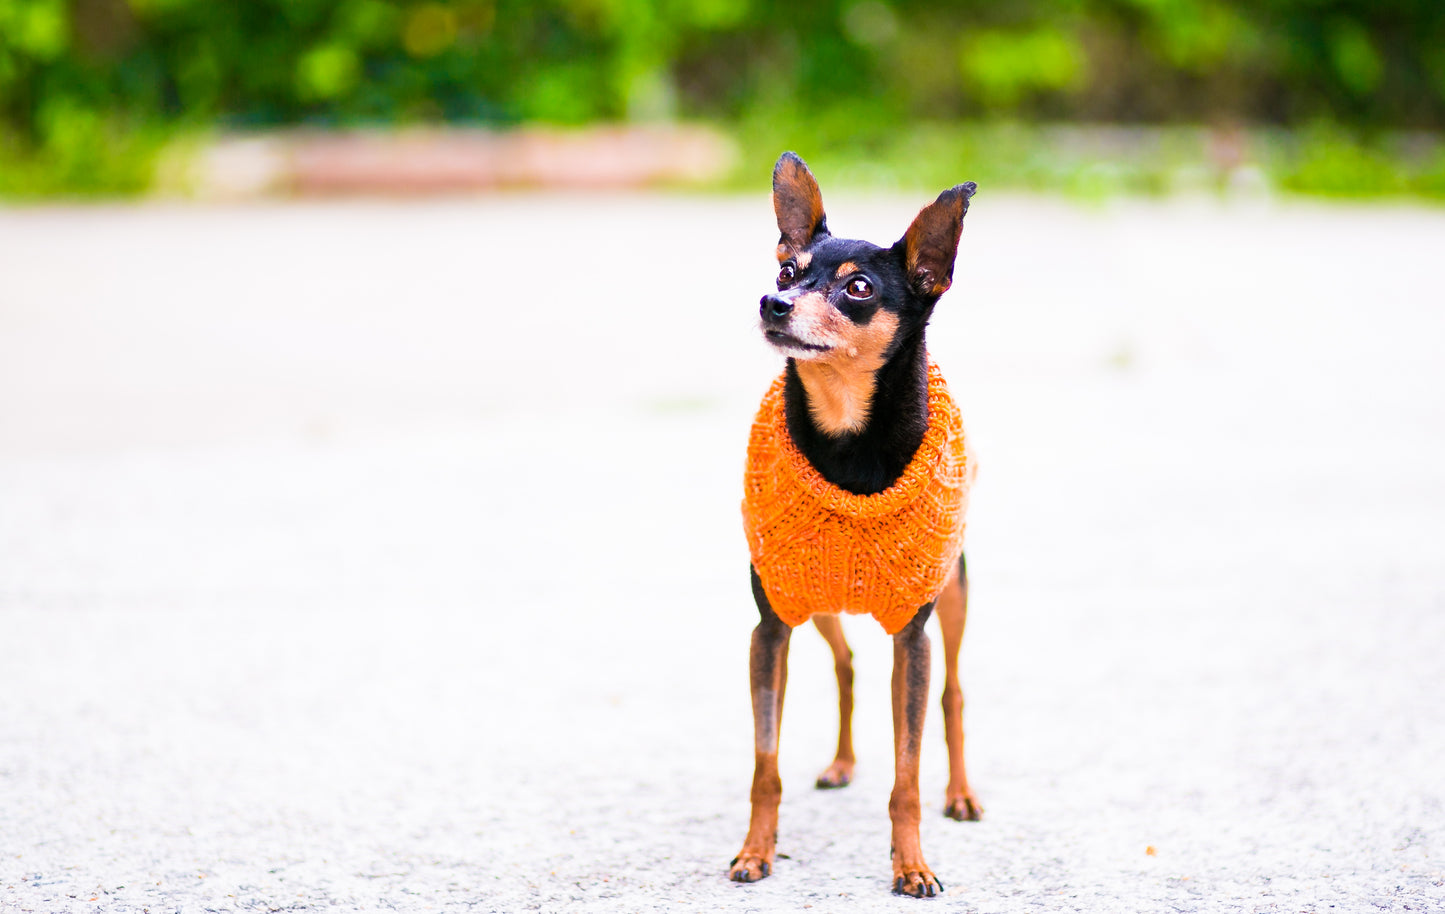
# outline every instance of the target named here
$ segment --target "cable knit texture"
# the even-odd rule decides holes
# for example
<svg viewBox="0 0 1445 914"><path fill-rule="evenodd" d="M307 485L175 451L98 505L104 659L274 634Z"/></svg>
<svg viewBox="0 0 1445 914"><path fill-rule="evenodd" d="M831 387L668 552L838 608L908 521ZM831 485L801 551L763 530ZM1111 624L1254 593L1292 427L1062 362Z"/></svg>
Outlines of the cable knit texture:
<svg viewBox="0 0 1445 914"><path fill-rule="evenodd" d="M773 610L787 625L797 626L816 613L869 613L892 635L903 629L922 605L936 599L961 552L968 495L976 465L966 445L960 414L935 363L928 364L928 425L922 443L898 480L888 490L863 497L828 483L796 448L786 427L783 375L772 384L754 421L749 442L743 506L744 525L753 563Z"/></svg>

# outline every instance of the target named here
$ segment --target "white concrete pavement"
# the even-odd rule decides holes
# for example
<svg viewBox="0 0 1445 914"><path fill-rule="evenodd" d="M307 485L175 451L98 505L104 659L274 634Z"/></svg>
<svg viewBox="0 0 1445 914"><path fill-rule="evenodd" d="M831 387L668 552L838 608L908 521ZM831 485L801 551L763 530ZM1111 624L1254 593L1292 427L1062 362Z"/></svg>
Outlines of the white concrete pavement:
<svg viewBox="0 0 1445 914"><path fill-rule="evenodd" d="M968 536L973 596L964 660L970 773L988 812L978 825L941 818L945 762L935 701L924 762L925 850L949 892L931 903L889 897L886 802L891 777L887 639L866 618L848 624L859 663L859 776L844 792L810 789L834 738L831 662L811 631L795 637L782 752L785 791L776 875L752 887L724 879L745 830L751 757L745 642L753 622L737 508L744 435L757 398L778 366L755 335L755 301L771 280L774 230L767 198L508 195L451 202L0 209L0 910L63 912L291 910L870 911L933 906L962 911L1439 911L1445 905L1445 297L1445 211L1304 204L1123 203L1092 209L992 194L985 183L969 216L955 289L944 298L930 336L983 456ZM827 195L834 230L886 242L927 198L861 198Z"/></svg>

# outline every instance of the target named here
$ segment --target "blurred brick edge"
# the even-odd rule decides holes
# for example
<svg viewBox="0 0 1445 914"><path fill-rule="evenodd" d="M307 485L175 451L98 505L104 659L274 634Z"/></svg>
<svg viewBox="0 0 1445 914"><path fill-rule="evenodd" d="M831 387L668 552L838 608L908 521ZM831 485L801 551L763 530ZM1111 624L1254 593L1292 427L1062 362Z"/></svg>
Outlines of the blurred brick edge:
<svg viewBox="0 0 1445 914"><path fill-rule="evenodd" d="M514 188L608 189L707 184L725 179L737 160L737 147L724 133L702 126L672 126L565 129L525 128L502 131L451 128L322 132L305 130L229 135L179 144L163 157L156 179L160 192L210 199L240 199L272 196L429 195Z"/></svg>

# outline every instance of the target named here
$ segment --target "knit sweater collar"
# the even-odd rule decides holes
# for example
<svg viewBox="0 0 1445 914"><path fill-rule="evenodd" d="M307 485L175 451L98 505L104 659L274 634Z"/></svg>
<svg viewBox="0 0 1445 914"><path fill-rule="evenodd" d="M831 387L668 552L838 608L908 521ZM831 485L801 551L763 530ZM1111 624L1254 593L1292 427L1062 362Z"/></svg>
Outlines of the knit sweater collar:
<svg viewBox="0 0 1445 914"><path fill-rule="evenodd" d="M868 496L851 493L827 481L797 448L787 430L783 398L776 396L774 425L778 433L778 444L785 458L784 463L803 491L834 513L852 517L874 517L896 512L917 498L934 477L956 421L955 408L941 373L931 358L928 364L928 426L920 445L898 479L886 490Z"/></svg>

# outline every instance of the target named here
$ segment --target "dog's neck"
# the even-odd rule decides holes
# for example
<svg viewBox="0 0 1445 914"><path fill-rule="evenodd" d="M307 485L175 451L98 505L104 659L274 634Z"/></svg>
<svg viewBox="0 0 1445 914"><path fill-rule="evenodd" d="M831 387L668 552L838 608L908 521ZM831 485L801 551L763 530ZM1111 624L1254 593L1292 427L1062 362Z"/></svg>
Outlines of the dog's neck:
<svg viewBox="0 0 1445 914"><path fill-rule="evenodd" d="M854 494L867 495L886 490L899 478L924 438L928 423L927 394L927 357L921 332L915 340L909 340L878 367L788 361L784 389L785 415L790 436L803 455L828 482Z"/></svg>
<svg viewBox="0 0 1445 914"><path fill-rule="evenodd" d="M793 361L793 366L804 389L811 421L818 430L831 437L860 433L867 425L871 414L873 394L876 388L876 375L883 363L881 359L868 364L861 364L856 360L841 362Z"/></svg>

